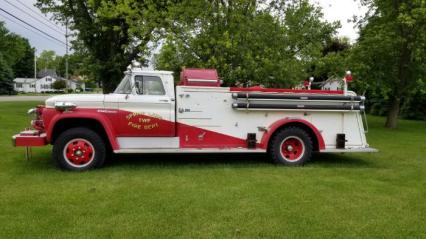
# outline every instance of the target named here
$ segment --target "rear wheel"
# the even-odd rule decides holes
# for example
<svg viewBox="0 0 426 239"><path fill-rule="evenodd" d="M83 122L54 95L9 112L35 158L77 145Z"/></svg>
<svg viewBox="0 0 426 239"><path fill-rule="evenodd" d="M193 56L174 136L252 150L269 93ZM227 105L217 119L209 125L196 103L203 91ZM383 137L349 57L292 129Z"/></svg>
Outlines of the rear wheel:
<svg viewBox="0 0 426 239"><path fill-rule="evenodd" d="M73 128L67 130L60 135L55 142L52 153L55 160L60 168L73 171L83 171L95 168L100 167L104 164L106 153L106 148L103 140L97 133L90 129L81 127Z"/></svg>
<svg viewBox="0 0 426 239"><path fill-rule="evenodd" d="M302 165L306 162L311 158L313 146L312 145L312 140L308 133L302 129L297 127L288 127L281 130L272 138L269 150L270 155L273 161L278 164L282 164L292 166L298 166Z"/></svg>

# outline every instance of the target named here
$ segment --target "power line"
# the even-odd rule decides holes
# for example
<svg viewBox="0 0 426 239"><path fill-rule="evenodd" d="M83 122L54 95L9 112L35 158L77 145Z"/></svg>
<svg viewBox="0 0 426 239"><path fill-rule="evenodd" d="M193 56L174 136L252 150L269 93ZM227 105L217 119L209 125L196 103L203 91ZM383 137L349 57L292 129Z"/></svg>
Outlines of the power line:
<svg viewBox="0 0 426 239"><path fill-rule="evenodd" d="M50 40L52 40L44 35L40 34L40 33L35 31L32 29L27 27L21 23L16 21L15 20L10 18L6 16L1 13L0 12L0 16L1 16L6 19L20 26L25 29L34 33L46 39ZM60 45L63 46L55 41L52 42L58 45Z"/></svg>
<svg viewBox="0 0 426 239"><path fill-rule="evenodd" d="M57 38L37 28L23 20L10 13L2 8L0 8L0 11L2 11L12 17L27 25L36 30L49 37L54 40L63 44L65 45L67 44Z"/></svg>
<svg viewBox="0 0 426 239"><path fill-rule="evenodd" d="M62 31L63 31L63 29L49 19L44 15L36 11L22 2L21 0L15 0L18 2L23 6L28 9L32 12L41 17L45 19L54 26L58 29Z"/></svg>
<svg viewBox="0 0 426 239"><path fill-rule="evenodd" d="M63 32L59 31L51 26L49 25L37 18L27 12L23 10L19 7L12 3L8 0L3 0L5 1L12 6L29 16L39 22L45 26L58 33L62 35L64 34Z"/></svg>

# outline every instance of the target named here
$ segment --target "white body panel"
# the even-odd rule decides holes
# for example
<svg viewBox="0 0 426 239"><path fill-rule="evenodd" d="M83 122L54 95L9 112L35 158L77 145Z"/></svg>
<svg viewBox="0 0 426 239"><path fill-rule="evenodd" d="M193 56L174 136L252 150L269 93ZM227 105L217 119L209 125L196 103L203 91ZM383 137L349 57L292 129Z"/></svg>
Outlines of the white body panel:
<svg viewBox="0 0 426 239"><path fill-rule="evenodd" d="M121 149L171 149L175 148L175 149L179 148L179 138L177 137L118 137L117 140Z"/></svg>
<svg viewBox="0 0 426 239"><path fill-rule="evenodd" d="M231 105L234 100L229 88L221 87L205 87L177 86L176 90L177 98L177 122L186 124L201 128L244 139L246 138L248 133L256 133L257 142L260 142L264 133L262 129L270 127L276 121L287 118L300 119L311 123L320 131L325 143L326 149L331 149L336 148L336 134L346 134L346 148L363 148L368 147L365 138L363 126L359 111L321 111L297 109L298 110L237 110L232 108Z"/></svg>
<svg viewBox="0 0 426 239"><path fill-rule="evenodd" d="M101 109L105 108L104 107L104 100L106 95L100 94L68 94L66 95L59 95L51 97L50 98L46 100L46 107L50 108L54 108L55 101L56 102L70 102L75 104L80 108Z"/></svg>

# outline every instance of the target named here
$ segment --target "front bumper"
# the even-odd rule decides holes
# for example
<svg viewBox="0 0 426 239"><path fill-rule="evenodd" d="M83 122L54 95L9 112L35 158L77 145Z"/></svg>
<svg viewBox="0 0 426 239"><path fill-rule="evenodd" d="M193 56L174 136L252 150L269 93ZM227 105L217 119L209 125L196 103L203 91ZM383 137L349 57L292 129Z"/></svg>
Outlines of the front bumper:
<svg viewBox="0 0 426 239"><path fill-rule="evenodd" d="M15 147L28 147L43 146L48 144L47 139L46 133L43 133L39 131L35 130L25 130L16 135L12 136L12 145Z"/></svg>

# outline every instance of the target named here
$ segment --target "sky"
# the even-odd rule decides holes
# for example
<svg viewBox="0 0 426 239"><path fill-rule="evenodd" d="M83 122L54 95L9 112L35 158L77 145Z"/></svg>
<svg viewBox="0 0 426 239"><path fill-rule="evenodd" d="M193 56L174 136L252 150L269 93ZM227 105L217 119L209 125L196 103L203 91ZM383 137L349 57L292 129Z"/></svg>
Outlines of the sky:
<svg viewBox="0 0 426 239"><path fill-rule="evenodd" d="M0 0L0 8L6 11L20 19L32 25L38 29L36 30L21 22L17 19L0 10L0 21L5 22L8 29L10 31L20 35L28 39L31 45L36 48L38 55L44 50L53 50L59 55L65 55L65 27L59 25L55 25L53 21L49 21L49 17L45 17L37 8L32 5L37 1L35 0ZM43 31L51 36L50 38L41 33L37 30ZM56 41L52 38L58 39Z"/></svg>
<svg viewBox="0 0 426 239"><path fill-rule="evenodd" d="M7 28L11 31L29 39L31 45L36 48L38 55L44 50L53 50L59 55L65 55L65 26L56 25L41 13L37 8L33 6L36 0L0 0L0 20L5 22ZM352 41L356 40L358 36L358 32L354 27L353 23L348 23L348 19L351 19L354 15L361 16L365 15L366 9L360 6L359 0L310 0L310 3L317 4L323 8L324 19L328 21L340 21L342 26L338 31L338 36L347 37ZM38 29L36 30L14 18L1 10L2 9L6 11L20 19L34 26ZM51 38L42 34L38 30L45 32L51 36Z"/></svg>
<svg viewBox="0 0 426 239"><path fill-rule="evenodd" d="M324 19L330 22L336 21L340 21L342 27L338 31L338 35L342 37L348 37L353 43L358 37L358 31L353 23L349 23L348 20L353 18L354 15L362 17L366 14L367 10L366 6L361 6L359 0L310 0L311 3L319 5L323 10L324 15Z"/></svg>

